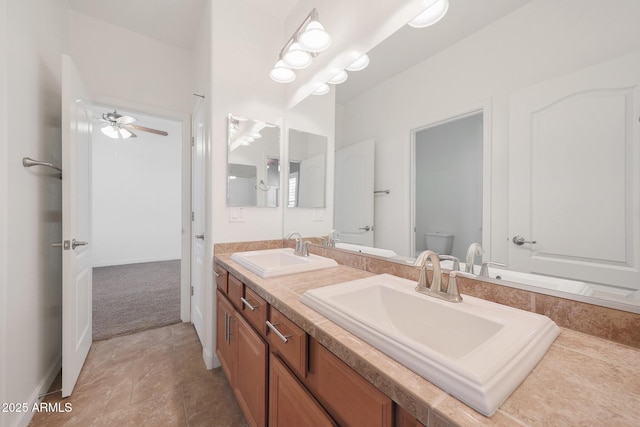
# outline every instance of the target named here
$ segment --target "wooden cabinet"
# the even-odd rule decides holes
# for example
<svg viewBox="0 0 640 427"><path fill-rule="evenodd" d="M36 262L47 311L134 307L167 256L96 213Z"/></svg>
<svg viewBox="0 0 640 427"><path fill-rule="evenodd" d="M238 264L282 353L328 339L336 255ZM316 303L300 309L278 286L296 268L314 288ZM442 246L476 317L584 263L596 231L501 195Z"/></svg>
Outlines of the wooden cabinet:
<svg viewBox="0 0 640 427"><path fill-rule="evenodd" d="M422 426L414 418L314 339L310 338L307 333L239 280L216 266L217 304L216 351L228 380L249 425L254 427L301 426L333 426L338 425L354 427L364 426L397 427Z"/></svg>
<svg viewBox="0 0 640 427"><path fill-rule="evenodd" d="M216 285L217 289L218 289L225 294L228 292L228 272L216 264L214 266L214 270Z"/></svg>
<svg viewBox="0 0 640 427"><path fill-rule="evenodd" d="M306 375L307 357L307 333L273 307L270 307L267 337L271 352L278 354L297 375L302 378Z"/></svg>
<svg viewBox="0 0 640 427"><path fill-rule="evenodd" d="M236 337L237 333L237 327L234 315L234 309L222 292L217 290L217 311L216 318L217 322L216 329L216 353L221 363L223 369L232 387L235 385L235 365L237 353Z"/></svg>
<svg viewBox="0 0 640 427"><path fill-rule="evenodd" d="M249 425L253 427L266 426L267 400L267 365L268 349L266 343L241 316L237 316L237 364L234 393Z"/></svg>
<svg viewBox="0 0 640 427"><path fill-rule="evenodd" d="M305 382L310 390L340 425L359 427L372 427L376 426L389 427L393 425L393 403L390 399L314 339L311 339L309 345L309 365L307 377Z"/></svg>
<svg viewBox="0 0 640 427"><path fill-rule="evenodd" d="M256 293L249 288L245 286L244 291L244 297L241 299L242 305L241 313L262 336L266 338L266 331L267 329L266 322L268 315L269 306L267 302Z"/></svg>
<svg viewBox="0 0 640 427"><path fill-rule="evenodd" d="M312 427L337 426L309 392L287 368L277 355L270 354L269 403L269 427Z"/></svg>

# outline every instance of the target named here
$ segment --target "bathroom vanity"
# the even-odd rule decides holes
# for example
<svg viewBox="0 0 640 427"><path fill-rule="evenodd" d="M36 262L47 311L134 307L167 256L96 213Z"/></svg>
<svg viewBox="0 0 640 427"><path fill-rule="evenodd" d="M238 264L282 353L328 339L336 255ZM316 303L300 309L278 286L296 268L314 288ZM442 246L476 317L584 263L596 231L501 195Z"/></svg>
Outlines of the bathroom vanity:
<svg viewBox="0 0 640 427"><path fill-rule="evenodd" d="M225 245L217 245L215 260L217 291L217 353L249 425L286 425L296 420L296 425L307 425L392 426L542 425L602 425L633 426L640 417L640 350L564 328L547 353L531 373L490 418L484 416L305 305L299 299L308 290L372 276L381 268L380 260L315 247L311 250L334 258L340 265L334 268L263 279L231 259L231 253L225 253ZM235 243L233 252L241 250Z"/></svg>

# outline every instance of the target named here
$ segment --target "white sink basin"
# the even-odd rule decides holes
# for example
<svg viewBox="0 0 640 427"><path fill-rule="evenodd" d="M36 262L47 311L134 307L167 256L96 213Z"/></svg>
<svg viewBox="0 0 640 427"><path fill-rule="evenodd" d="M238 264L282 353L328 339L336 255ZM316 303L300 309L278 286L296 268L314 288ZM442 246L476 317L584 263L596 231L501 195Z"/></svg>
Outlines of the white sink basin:
<svg viewBox="0 0 640 427"><path fill-rule="evenodd" d="M526 377L544 355L559 333L557 325L547 317L465 295L461 303L447 302L415 292L416 282L385 274L307 291L302 295L302 302L483 414L490 417Z"/></svg>
<svg viewBox="0 0 640 427"><path fill-rule="evenodd" d="M263 278L267 278L334 267L338 265L335 260L312 254L306 257L295 255L293 248L282 248L280 249L273 249L243 252L237 252L231 255L231 259L237 262L244 267Z"/></svg>

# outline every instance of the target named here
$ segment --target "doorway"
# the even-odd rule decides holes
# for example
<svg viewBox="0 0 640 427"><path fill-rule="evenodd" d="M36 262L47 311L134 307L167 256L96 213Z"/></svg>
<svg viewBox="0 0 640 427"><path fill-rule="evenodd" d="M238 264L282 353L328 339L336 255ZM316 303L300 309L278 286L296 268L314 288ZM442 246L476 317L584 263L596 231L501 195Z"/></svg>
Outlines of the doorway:
<svg viewBox="0 0 640 427"><path fill-rule="evenodd" d="M92 242L94 275L93 288L93 335L95 341L179 322L181 321L181 300L183 252L183 160L183 122L105 106L94 106L94 117L102 120L94 120L92 149L91 202L93 215ZM134 124L166 132L167 136L137 128L125 127L125 132L105 121L103 114L136 118Z"/></svg>
<svg viewBox="0 0 640 427"><path fill-rule="evenodd" d="M414 254L430 249L442 254L446 252L460 259L464 259L468 246L474 242L482 242L483 232L483 111L477 111L421 128L413 131L414 151L413 163L414 177ZM442 243L450 242L451 246L446 250L426 245L427 236L433 236Z"/></svg>

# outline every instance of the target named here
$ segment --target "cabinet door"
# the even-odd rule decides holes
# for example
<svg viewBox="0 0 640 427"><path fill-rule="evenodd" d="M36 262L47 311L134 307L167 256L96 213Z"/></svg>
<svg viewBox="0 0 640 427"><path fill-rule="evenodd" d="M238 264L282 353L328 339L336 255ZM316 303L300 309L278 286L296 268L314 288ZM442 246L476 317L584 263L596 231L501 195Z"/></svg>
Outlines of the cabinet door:
<svg viewBox="0 0 640 427"><path fill-rule="evenodd" d="M305 383L318 400L334 418L341 425L353 427L390 427L393 422L393 402L336 356L317 342L315 339L311 339L309 346L309 368Z"/></svg>
<svg viewBox="0 0 640 427"><path fill-rule="evenodd" d="M233 388L235 381L235 374L236 342L237 326L233 315L234 309L224 295L218 290L216 294L217 298L216 331L216 352L229 382Z"/></svg>
<svg viewBox="0 0 640 427"><path fill-rule="evenodd" d="M266 344L263 340L249 325L241 316L237 316L237 366L234 392L248 424L253 427L266 426L267 391L267 365L268 349Z"/></svg>
<svg viewBox="0 0 640 427"><path fill-rule="evenodd" d="M313 397L285 366L277 356L271 354L270 361L269 406L269 427L312 427L337 426Z"/></svg>

